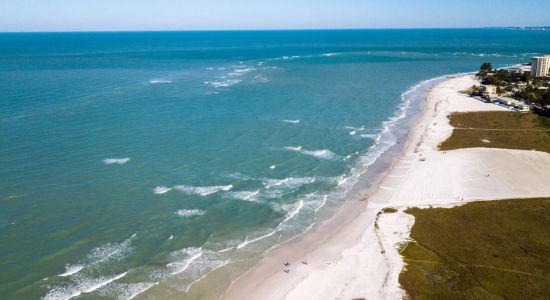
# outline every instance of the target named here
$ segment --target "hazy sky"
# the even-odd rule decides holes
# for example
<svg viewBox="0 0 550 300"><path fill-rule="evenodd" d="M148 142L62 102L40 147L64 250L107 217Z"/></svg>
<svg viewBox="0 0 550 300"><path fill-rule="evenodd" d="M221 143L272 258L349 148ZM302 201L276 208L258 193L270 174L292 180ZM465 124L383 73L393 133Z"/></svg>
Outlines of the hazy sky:
<svg viewBox="0 0 550 300"><path fill-rule="evenodd" d="M152 30L269 29L358 28L461 27L523 26L537 26L550 25L550 0L61 0L0 0L0 31L55 31Z"/></svg>

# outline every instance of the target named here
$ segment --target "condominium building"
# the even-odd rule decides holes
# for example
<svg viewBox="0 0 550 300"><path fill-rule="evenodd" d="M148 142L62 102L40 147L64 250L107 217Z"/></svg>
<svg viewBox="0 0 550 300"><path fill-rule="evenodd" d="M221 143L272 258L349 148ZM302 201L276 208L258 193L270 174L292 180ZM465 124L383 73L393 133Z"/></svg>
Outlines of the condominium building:
<svg viewBox="0 0 550 300"><path fill-rule="evenodd" d="M482 84L481 89L484 95L489 96L493 96L497 94L497 87L493 85L483 85Z"/></svg>
<svg viewBox="0 0 550 300"><path fill-rule="evenodd" d="M546 55L546 56L537 57L533 57L531 61L531 74L535 77L543 77L550 76L550 55Z"/></svg>

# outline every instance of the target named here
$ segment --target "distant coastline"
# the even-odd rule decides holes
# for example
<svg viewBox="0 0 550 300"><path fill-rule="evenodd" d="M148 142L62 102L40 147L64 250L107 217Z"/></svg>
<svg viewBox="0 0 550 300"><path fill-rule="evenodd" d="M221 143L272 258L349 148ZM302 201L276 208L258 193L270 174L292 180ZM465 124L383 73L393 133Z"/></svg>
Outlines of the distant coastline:
<svg viewBox="0 0 550 300"><path fill-rule="evenodd" d="M540 31L550 31L550 26L539 26L537 27L508 27L509 29L520 30Z"/></svg>

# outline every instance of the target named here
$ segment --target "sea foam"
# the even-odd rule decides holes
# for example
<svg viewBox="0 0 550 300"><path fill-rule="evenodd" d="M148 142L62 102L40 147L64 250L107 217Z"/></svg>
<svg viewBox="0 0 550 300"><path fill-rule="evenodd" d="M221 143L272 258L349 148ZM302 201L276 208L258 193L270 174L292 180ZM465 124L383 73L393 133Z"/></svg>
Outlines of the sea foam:
<svg viewBox="0 0 550 300"><path fill-rule="evenodd" d="M104 159L103 162L107 165L115 164L122 165L130 161L130 158L107 158L109 159Z"/></svg>
<svg viewBox="0 0 550 300"><path fill-rule="evenodd" d="M311 156L322 159L329 160L335 160L340 158L338 155L327 149L317 150L308 150L304 149L300 146L288 146L283 149Z"/></svg>
<svg viewBox="0 0 550 300"><path fill-rule="evenodd" d="M171 188L169 188L165 186L157 186L159 187L155 187L154 192L156 194L163 194L168 192L173 189Z"/></svg>
<svg viewBox="0 0 550 300"><path fill-rule="evenodd" d="M83 294L91 293L109 284L126 276L127 272L125 272L120 274L109 277L87 278L82 278L75 284L71 286L67 287L56 287L52 289L45 295L43 299L47 300L70 299L77 297Z"/></svg>
<svg viewBox="0 0 550 300"><path fill-rule="evenodd" d="M213 186L201 187L191 186L181 185L177 185L179 186L174 186L175 189L185 193L188 194L196 195L205 196L216 193L222 191L228 191L232 189L234 185L227 185Z"/></svg>
<svg viewBox="0 0 550 300"><path fill-rule="evenodd" d="M260 192L261 191L258 190L254 191L237 191L228 193L224 196L227 198L237 199L246 201L250 201L254 202L258 201L258 197L260 196Z"/></svg>
<svg viewBox="0 0 550 300"><path fill-rule="evenodd" d="M170 269L172 275L176 275L181 273L188 269L191 264L200 257L203 253L202 248L189 247L191 248L185 248L171 255L176 257L183 256L186 258L182 261L178 261L169 263L165 266Z"/></svg>
<svg viewBox="0 0 550 300"><path fill-rule="evenodd" d="M187 217L200 216L204 214L205 212L205 211L197 209L193 209L189 210L185 209L181 209L176 212L177 215L181 217Z"/></svg>
<svg viewBox="0 0 550 300"><path fill-rule="evenodd" d="M294 209L292 209L278 225L275 229L267 233L249 240L248 237L241 243L237 245L236 249L240 249L258 241L259 241L274 235L283 229L284 226L287 222L298 214L304 206L304 202L305 201L301 200L295 204Z"/></svg>
<svg viewBox="0 0 550 300"><path fill-rule="evenodd" d="M66 266L66 270L64 273L60 274L59 275L59 276L64 277L72 275L77 273L83 269L85 267L82 265L68 265Z"/></svg>
<svg viewBox="0 0 550 300"><path fill-rule="evenodd" d="M228 79L226 80L221 80L209 81L205 81L204 84L207 85L211 86L215 88L229 87L239 83L243 80L237 79Z"/></svg>
<svg viewBox="0 0 550 300"><path fill-rule="evenodd" d="M288 189L293 189L302 185L314 183L318 179L314 177L298 177L300 178L292 177L287 177L289 178L279 179L263 178L262 181L264 185L267 189L274 188L274 187Z"/></svg>
<svg viewBox="0 0 550 300"><path fill-rule="evenodd" d="M149 83L152 84L168 84L173 82L169 80L168 80L150 80Z"/></svg>

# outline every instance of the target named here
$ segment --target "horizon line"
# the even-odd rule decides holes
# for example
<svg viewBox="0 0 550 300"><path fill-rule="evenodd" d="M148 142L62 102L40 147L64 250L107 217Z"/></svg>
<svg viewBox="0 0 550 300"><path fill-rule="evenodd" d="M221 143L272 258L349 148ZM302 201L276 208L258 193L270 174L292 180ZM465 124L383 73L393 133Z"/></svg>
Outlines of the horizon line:
<svg viewBox="0 0 550 300"><path fill-rule="evenodd" d="M42 31L4 31L0 30L0 34L32 33L126 33L165 32L225 32L268 31L350 31L373 30L449 30L472 29L504 29L527 28L550 28L550 26L482 26L478 27L377 27L355 28L303 28L259 29L158 29L146 30L148 29L138 30L89 30L64 30Z"/></svg>

